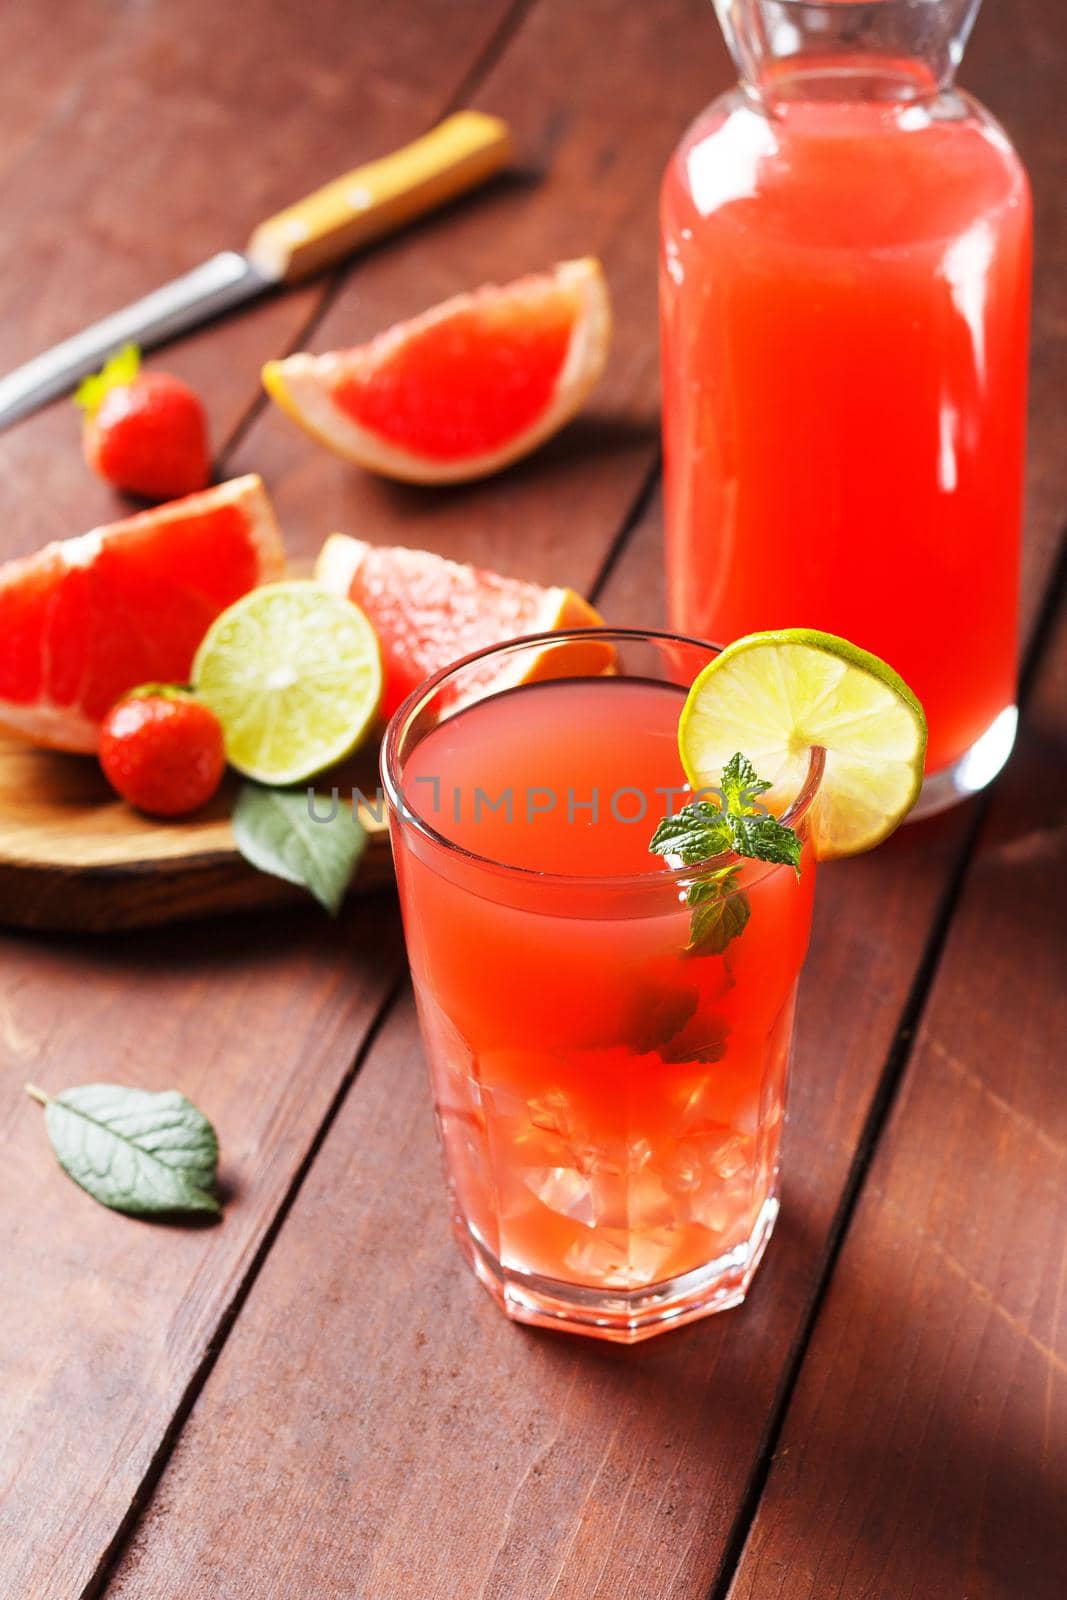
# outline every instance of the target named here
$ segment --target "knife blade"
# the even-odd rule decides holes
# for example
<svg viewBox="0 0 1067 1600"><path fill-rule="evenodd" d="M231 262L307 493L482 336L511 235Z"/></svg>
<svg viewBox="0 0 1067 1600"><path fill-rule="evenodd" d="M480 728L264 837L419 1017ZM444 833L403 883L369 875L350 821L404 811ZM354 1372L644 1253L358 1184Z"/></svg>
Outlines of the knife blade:
<svg viewBox="0 0 1067 1600"><path fill-rule="evenodd" d="M293 283L343 259L353 251L484 182L511 159L513 148L509 128L500 118L468 110L449 117L423 137L385 157L353 170L257 226L243 252L225 251L124 308L91 325L0 378L0 430L67 391L123 344L134 341L144 349L155 347L278 285Z"/></svg>
<svg viewBox="0 0 1067 1600"><path fill-rule="evenodd" d="M198 267L69 338L0 379L0 429L7 426L70 389L80 378L98 369L109 354L131 341L145 349L156 346L261 292L271 284L243 254L231 251L220 253Z"/></svg>

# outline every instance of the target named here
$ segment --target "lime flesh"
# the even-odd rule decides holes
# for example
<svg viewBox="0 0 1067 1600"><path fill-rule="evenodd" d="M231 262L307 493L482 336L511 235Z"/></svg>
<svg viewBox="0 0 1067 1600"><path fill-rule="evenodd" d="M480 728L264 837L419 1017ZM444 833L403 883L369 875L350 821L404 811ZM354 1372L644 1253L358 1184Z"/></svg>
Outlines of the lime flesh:
<svg viewBox="0 0 1067 1600"><path fill-rule="evenodd" d="M344 758L356 748L375 719L382 693L382 668L377 638L365 615L351 602L307 581L265 585L246 594L215 620L198 649L191 674L195 692L217 715L224 731L227 759L238 771L267 785L298 783Z"/></svg>
<svg viewBox="0 0 1067 1600"><path fill-rule="evenodd" d="M921 704L897 673L882 660L834 635L802 628L747 635L729 646L700 673L690 691L679 724L679 750L687 779L694 789L718 785L723 767L735 751L742 750L772 787L763 799L779 814L799 794L808 774L812 746L826 750L825 771L810 813L811 839L820 860L855 854L875 846L897 827L917 799L922 782L927 727Z"/></svg>

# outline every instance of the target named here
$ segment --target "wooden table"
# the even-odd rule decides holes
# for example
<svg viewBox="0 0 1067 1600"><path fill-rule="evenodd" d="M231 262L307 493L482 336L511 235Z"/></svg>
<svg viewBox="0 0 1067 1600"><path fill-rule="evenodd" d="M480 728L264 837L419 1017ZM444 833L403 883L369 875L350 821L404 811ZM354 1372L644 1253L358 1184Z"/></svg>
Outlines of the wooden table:
<svg viewBox="0 0 1067 1600"><path fill-rule="evenodd" d="M474 1284L449 1241L424 1076L393 899L355 905L337 928L311 910L110 938L3 936L0 999L3 1380L0 1416L0 1592L6 1600L328 1600L829 1600L1051 1600L1067 1593L1067 1062L1065 780L1067 621L1058 606L1057 555L1067 502L1067 260L1063 91L1067 46L1059 0L986 0L964 78L1004 118L1036 180L1038 247L1023 632L1023 730L1015 759L992 795L822 875L815 938L804 978L780 1229L746 1307L629 1351L512 1327ZM661 616L654 272L656 179L683 125L729 78L707 0L328 0L101 4L12 0L0 10L0 56L10 67L0 106L0 370L201 259L310 186L418 134L451 109L471 103L512 119L522 169L326 280L276 298L174 347L166 362L205 392L224 473L263 472L295 554L309 556L330 529L407 542L591 593L612 621L654 623ZM619 316L610 372L592 411L526 465L473 489L435 495L380 484L317 449L263 403L257 370L269 355L354 342L458 289L589 251L604 258ZM213 1229L151 1228L97 1208L55 1169L23 1078L54 1088L98 1078L182 1088L215 1119L224 1149L225 1221ZM0 437L0 548L10 555L118 515L117 501L80 466L73 413L61 403Z"/></svg>

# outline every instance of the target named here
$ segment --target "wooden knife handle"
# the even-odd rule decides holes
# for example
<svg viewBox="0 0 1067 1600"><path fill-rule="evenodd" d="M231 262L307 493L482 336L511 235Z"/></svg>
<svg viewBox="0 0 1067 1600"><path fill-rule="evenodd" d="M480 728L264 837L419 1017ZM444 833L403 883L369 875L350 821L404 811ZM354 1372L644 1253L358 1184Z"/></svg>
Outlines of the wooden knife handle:
<svg viewBox="0 0 1067 1600"><path fill-rule="evenodd" d="M453 114L426 135L390 155L358 167L257 226L245 250L252 263L272 281L294 282L340 260L356 248L389 232L485 181L509 162L513 146L508 124L498 118L472 110Z"/></svg>

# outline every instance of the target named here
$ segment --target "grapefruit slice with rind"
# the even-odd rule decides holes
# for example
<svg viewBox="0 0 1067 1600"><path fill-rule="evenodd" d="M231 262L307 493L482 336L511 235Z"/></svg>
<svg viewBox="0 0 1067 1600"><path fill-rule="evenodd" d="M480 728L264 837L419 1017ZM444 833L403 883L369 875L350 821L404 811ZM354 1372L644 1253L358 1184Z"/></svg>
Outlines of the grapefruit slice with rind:
<svg viewBox="0 0 1067 1600"><path fill-rule="evenodd" d="M429 676L474 652L526 635L600 626L602 619L591 605L571 588L541 586L442 558L430 552L399 547L380 547L337 533L327 540L316 563L315 578L334 593L347 596L367 615L380 641L385 677L382 711L388 716ZM604 671L614 658L609 646L596 637L549 649L522 670L522 679ZM464 699L477 687L478 696L510 686L508 663L496 662L483 679L473 672L466 677Z"/></svg>
<svg viewBox="0 0 1067 1600"><path fill-rule="evenodd" d="M825 751L824 773L810 813L812 845L819 860L852 855L876 846L898 826L918 798L924 771L926 720L920 703L901 677L881 659L838 637L814 630L789 629L743 636L717 655L694 681L679 722L679 748L684 772L694 791L716 787L732 754L741 750L772 787L762 798L778 814L797 796L808 774L811 748L820 745Z"/></svg>
<svg viewBox="0 0 1067 1600"><path fill-rule="evenodd" d="M318 355L302 353L265 364L262 377L268 393L290 417L331 449L384 476L420 483L463 481L488 475L530 452L564 425L584 403L603 371L610 343L611 319L608 291L598 260L586 258L559 264L551 271L454 297L410 321L398 324L362 347Z"/></svg>
<svg viewBox="0 0 1067 1600"><path fill-rule="evenodd" d="M197 646L213 619L241 594L284 573L283 541L261 478L248 475L61 542L0 566L0 725L37 743L71 751L94 752L102 718L121 694L145 682L186 682Z"/></svg>

